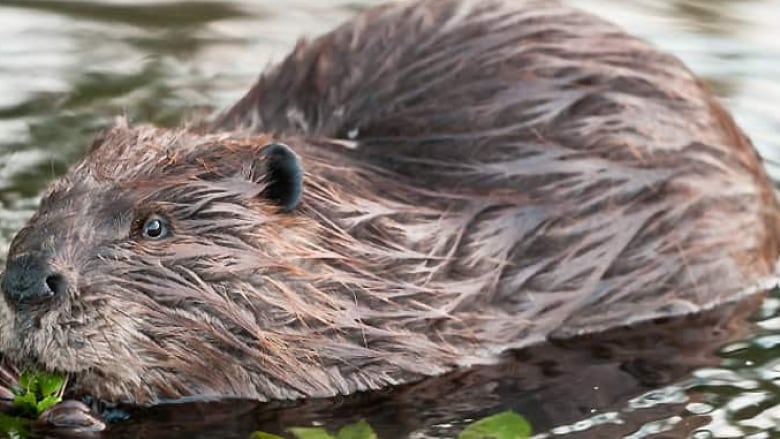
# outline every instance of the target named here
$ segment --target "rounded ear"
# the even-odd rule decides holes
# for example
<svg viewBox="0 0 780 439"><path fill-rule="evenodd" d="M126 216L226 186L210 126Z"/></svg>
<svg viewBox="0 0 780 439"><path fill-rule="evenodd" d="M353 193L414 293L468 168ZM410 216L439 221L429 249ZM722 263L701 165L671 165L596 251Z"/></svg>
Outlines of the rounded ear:
<svg viewBox="0 0 780 439"><path fill-rule="evenodd" d="M303 170L296 154L286 145L276 143L267 145L261 150L256 168L266 186L261 195L277 204L283 211L288 212L294 209L299 203L302 195L303 175Z"/></svg>

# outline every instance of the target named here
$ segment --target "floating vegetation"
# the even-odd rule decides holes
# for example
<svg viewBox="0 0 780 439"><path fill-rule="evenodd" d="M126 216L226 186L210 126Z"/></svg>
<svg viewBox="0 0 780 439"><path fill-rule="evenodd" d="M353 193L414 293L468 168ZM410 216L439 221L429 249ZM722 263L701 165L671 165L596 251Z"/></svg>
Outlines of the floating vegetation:
<svg viewBox="0 0 780 439"><path fill-rule="evenodd" d="M62 401L62 396L64 391L66 380L62 375L45 372L24 371L19 378L19 387L11 390L15 393L13 404L18 414L22 416L35 418L49 408Z"/></svg>
<svg viewBox="0 0 780 439"><path fill-rule="evenodd" d="M456 438L460 439L528 439L532 433L531 425L525 418L511 411L505 411L494 415L489 416L474 422L465 428ZM286 429L294 439L378 439L377 435L368 423L364 420L344 426L335 433L331 433L321 427L297 427ZM250 439L284 439L283 437L273 434L260 431L252 432Z"/></svg>

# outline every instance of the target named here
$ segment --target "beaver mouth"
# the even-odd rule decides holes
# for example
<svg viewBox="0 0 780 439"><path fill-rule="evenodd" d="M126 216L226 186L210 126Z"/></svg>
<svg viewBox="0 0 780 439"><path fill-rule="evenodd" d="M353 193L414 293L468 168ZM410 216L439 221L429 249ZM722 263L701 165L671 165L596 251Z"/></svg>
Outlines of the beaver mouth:
<svg viewBox="0 0 780 439"><path fill-rule="evenodd" d="M15 393L17 389L24 389L22 376L26 374L30 374L37 377L40 373L44 372L48 375L61 378L63 383L61 389L63 392L67 390L68 384L71 380L72 374L64 371L52 370L44 366L40 363L31 359L26 359L22 361L11 361L4 355L0 353L0 387Z"/></svg>
<svg viewBox="0 0 780 439"><path fill-rule="evenodd" d="M29 349L25 349L21 354L15 355L15 352L4 352L0 353L0 369L14 372L18 375L24 372L36 373L41 372L64 376L70 376L84 371L84 368L73 368L63 364L42 359L40 354ZM0 373L0 379L4 376Z"/></svg>
<svg viewBox="0 0 780 439"><path fill-rule="evenodd" d="M36 372L41 371L63 375L68 375L85 371L91 367L86 361L78 361L81 352L89 344L79 336L81 327L88 331L89 326L82 322L72 321L51 325L46 321L49 317L39 304L23 310L10 310L0 304L0 308L6 308L6 315L0 315L0 366L6 365L15 370Z"/></svg>

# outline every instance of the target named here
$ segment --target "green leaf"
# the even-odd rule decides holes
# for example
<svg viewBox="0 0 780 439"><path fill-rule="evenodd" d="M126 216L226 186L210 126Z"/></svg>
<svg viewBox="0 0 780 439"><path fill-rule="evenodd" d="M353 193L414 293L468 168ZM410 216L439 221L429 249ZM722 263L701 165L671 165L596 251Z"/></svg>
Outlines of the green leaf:
<svg viewBox="0 0 780 439"><path fill-rule="evenodd" d="M4 437L17 438L26 438L29 436L31 420L19 417L13 417L0 413L0 434L4 434Z"/></svg>
<svg viewBox="0 0 780 439"><path fill-rule="evenodd" d="M324 428L318 427L298 427L287 429L296 439L377 439L377 435L366 421L359 421L345 426L340 429L335 437L327 432Z"/></svg>
<svg viewBox="0 0 780 439"><path fill-rule="evenodd" d="M324 428L316 427L294 427L287 430L297 439L336 439L327 432Z"/></svg>
<svg viewBox="0 0 780 439"><path fill-rule="evenodd" d="M33 416L33 417L37 415L37 406L36 408L37 401L34 393L30 392L25 393L16 395L13 401L13 405L22 412L26 416Z"/></svg>
<svg viewBox="0 0 780 439"><path fill-rule="evenodd" d="M61 401L61 391L65 383L64 379L61 375L44 372L35 372L30 370L26 370L19 376L19 383L22 389L15 389L14 406L20 410L24 415L34 417Z"/></svg>
<svg viewBox="0 0 780 439"><path fill-rule="evenodd" d="M29 391L32 389L34 391L33 387L35 387L36 383L36 374L28 370L24 370L21 374L18 380L20 387Z"/></svg>
<svg viewBox="0 0 780 439"><path fill-rule="evenodd" d="M52 396L58 394L62 388L65 382L64 378L60 375L46 372L42 372L37 376L38 385L41 395L45 397Z"/></svg>
<svg viewBox="0 0 780 439"><path fill-rule="evenodd" d="M261 431L256 431L251 434L250 439L284 439L280 436L276 435L269 433L268 433Z"/></svg>
<svg viewBox="0 0 780 439"><path fill-rule="evenodd" d="M526 439L530 437L532 433L531 426L525 418L511 411L505 411L479 420L471 424L459 434L458 439Z"/></svg>
<svg viewBox="0 0 780 439"><path fill-rule="evenodd" d="M16 395L14 399L14 405L18 407L35 407L37 401L34 394L35 393L27 392L23 394Z"/></svg>
<svg viewBox="0 0 780 439"><path fill-rule="evenodd" d="M47 409L55 405L61 401L61 397L55 395L51 395L43 399L36 404L37 413L40 414L44 412Z"/></svg>
<svg viewBox="0 0 780 439"><path fill-rule="evenodd" d="M347 425L341 428L338 433L336 439L377 439L377 435L366 421L362 420L361 421Z"/></svg>

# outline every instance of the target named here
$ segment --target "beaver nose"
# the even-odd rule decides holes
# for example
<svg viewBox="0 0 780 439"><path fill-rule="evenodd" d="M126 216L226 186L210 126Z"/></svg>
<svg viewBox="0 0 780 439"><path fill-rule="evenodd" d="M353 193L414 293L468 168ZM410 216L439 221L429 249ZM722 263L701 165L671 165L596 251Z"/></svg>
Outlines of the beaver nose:
<svg viewBox="0 0 780 439"><path fill-rule="evenodd" d="M9 304L15 306L40 304L59 295L64 294L67 286L65 279L61 274L53 272L49 266L48 261L45 255L35 254L26 254L9 260L6 265L6 270L3 276L1 285L5 298Z"/></svg>

